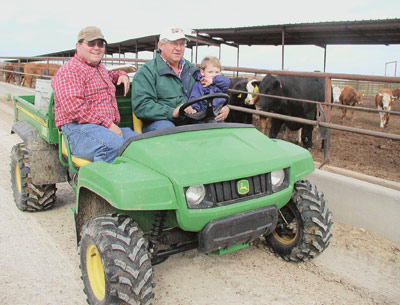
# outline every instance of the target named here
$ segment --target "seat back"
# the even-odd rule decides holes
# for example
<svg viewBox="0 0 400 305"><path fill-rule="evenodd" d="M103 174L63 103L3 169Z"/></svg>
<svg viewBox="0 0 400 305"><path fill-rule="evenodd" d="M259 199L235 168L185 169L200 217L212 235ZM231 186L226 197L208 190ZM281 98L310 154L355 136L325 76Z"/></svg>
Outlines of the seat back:
<svg viewBox="0 0 400 305"><path fill-rule="evenodd" d="M124 89L123 84L116 86L116 96L118 105L118 109L120 114L121 120L119 127L129 127L138 133L142 133L142 121L135 116L132 110L131 98L132 88L131 86L127 95L123 96Z"/></svg>
<svg viewBox="0 0 400 305"><path fill-rule="evenodd" d="M140 119L139 120L133 112L132 111L133 123L134 131L139 132L137 133L142 133L142 129L143 123Z"/></svg>
<svg viewBox="0 0 400 305"><path fill-rule="evenodd" d="M60 154L59 158L61 162L64 166L68 166L73 172L77 173L79 168L85 165L92 163L93 161L88 160L81 158L73 156L71 153L68 140L64 133L61 131L59 131L59 144L60 142L61 149L59 149L59 154Z"/></svg>

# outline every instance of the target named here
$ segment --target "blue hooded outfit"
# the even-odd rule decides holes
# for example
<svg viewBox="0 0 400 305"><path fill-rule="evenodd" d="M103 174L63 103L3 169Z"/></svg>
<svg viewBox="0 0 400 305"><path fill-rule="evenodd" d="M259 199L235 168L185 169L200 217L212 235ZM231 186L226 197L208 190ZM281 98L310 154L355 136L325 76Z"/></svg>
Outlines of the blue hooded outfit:
<svg viewBox="0 0 400 305"><path fill-rule="evenodd" d="M190 101L201 96L210 94L219 93L225 93L229 88L230 84L230 80L227 76L218 75L213 78L213 83L207 87L203 87L200 81L203 76L198 72L195 76L196 81L193 86L189 100ZM207 101L203 100L192 105L192 108L198 112L203 111L207 108ZM213 106L215 107L224 102L226 100L223 98L214 98L212 102Z"/></svg>

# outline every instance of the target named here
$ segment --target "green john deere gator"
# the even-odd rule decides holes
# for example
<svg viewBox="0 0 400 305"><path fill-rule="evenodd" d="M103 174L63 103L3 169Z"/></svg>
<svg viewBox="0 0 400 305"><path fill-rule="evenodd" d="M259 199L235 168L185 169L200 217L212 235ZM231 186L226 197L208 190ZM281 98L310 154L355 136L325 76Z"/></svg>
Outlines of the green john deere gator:
<svg viewBox="0 0 400 305"><path fill-rule="evenodd" d="M37 91L35 96L14 97L15 122L11 130L22 138L22 142L14 146L11 153L11 180L16 206L23 211L42 211L52 207L56 199L56 183L68 181L76 193L76 207L72 210L79 244L83 284L89 304L150 304L155 296L152 290L152 265L162 262L171 255L193 249L206 253L221 254L247 247L251 241L259 238L275 253L288 261L305 261L318 255L328 247L333 225L324 195L304 178L314 171L313 159L307 150L286 141L268 138L251 125L224 123L194 124L146 133L132 138L126 143L113 163L93 162L72 157L65 137L54 125L53 101L50 87L47 83L48 89ZM122 120L120 126L139 127L131 110L130 98L116 95ZM213 116L213 112L209 106L203 120Z"/></svg>

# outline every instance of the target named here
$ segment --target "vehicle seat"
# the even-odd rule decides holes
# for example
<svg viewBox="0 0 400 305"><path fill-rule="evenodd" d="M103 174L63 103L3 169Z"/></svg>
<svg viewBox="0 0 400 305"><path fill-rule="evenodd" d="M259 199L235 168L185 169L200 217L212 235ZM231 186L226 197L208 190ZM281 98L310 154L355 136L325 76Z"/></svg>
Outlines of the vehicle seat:
<svg viewBox="0 0 400 305"><path fill-rule="evenodd" d="M69 148L69 144L67 139L62 132L60 132L61 136L61 146L62 155L66 157L69 164L69 162L68 158L70 149ZM79 167L78 168L93 162L93 161L88 160L70 155L71 159L71 161L75 167ZM68 144L68 149L67 147Z"/></svg>
<svg viewBox="0 0 400 305"><path fill-rule="evenodd" d="M140 119L139 120L133 112L132 111L133 123L133 129L135 132L142 133L142 129L143 123Z"/></svg>

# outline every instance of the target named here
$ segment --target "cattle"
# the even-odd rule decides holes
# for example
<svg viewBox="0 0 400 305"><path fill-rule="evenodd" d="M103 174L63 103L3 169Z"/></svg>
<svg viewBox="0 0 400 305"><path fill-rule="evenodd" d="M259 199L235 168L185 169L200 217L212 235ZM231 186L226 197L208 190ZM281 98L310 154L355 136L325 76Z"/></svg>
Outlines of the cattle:
<svg viewBox="0 0 400 305"><path fill-rule="evenodd" d="M398 88L397 88L393 90L392 93L394 99L399 99L400 95L400 89Z"/></svg>
<svg viewBox="0 0 400 305"><path fill-rule="evenodd" d="M44 75L51 76L55 76L58 70L61 66L57 64L38 63L32 62L28 63L24 66L25 80L24 86L28 87L32 87L33 85L33 80Z"/></svg>
<svg viewBox="0 0 400 305"><path fill-rule="evenodd" d="M252 109L256 109L256 104L257 96L251 93L258 91L258 87L259 79L255 78L231 78L230 89L238 90L247 92L248 93L229 92L230 99L229 104L235 106L248 108ZM252 120L253 115L252 114L234 110L230 110L228 117L225 121L230 122L252 124L253 118Z"/></svg>
<svg viewBox="0 0 400 305"><path fill-rule="evenodd" d="M333 102L335 103L339 103L339 98L341 93L341 89L338 87L336 86L332 88Z"/></svg>
<svg viewBox="0 0 400 305"><path fill-rule="evenodd" d="M376 95L375 98L375 104L377 108L377 109L391 111L394 99L392 91L389 89L380 89ZM383 112L379 112L380 118L380 128L386 128L388 124L389 120L390 113Z"/></svg>
<svg viewBox="0 0 400 305"><path fill-rule="evenodd" d="M127 73L127 74L134 73L138 70L137 69L135 66L131 65L120 65L122 66L118 66L109 68L110 71L123 71Z"/></svg>
<svg viewBox="0 0 400 305"><path fill-rule="evenodd" d="M261 81L259 89L261 94L265 94L291 98L304 99L321 102L325 101L325 88L324 80L320 78L315 78L292 76L275 76L269 74ZM258 106L264 111L312 120L316 120L317 109L317 105L313 103L300 102L291 100L264 96L260 96ZM312 137L313 125L299 123L291 121L285 121L275 118L271 118L271 126L269 134L270 138L276 138L283 123L292 131L302 129L301 139L302 143L305 148L312 148Z"/></svg>
<svg viewBox="0 0 400 305"><path fill-rule="evenodd" d="M16 83L17 81L17 79L21 79L23 77L22 73L24 68L24 64L18 63L6 63L4 67L4 70L6 70L5 75L4 73L5 78L5 82L10 83Z"/></svg>
<svg viewBox="0 0 400 305"><path fill-rule="evenodd" d="M363 93L359 91L357 91L351 86L347 86L347 85L343 87L343 88L339 98L339 102L343 105L354 106L358 104L362 104L362 99ZM346 113L347 109L343 107L342 110L342 120L346 120ZM354 109L350 109L351 115L351 121L353 121L354 117Z"/></svg>

